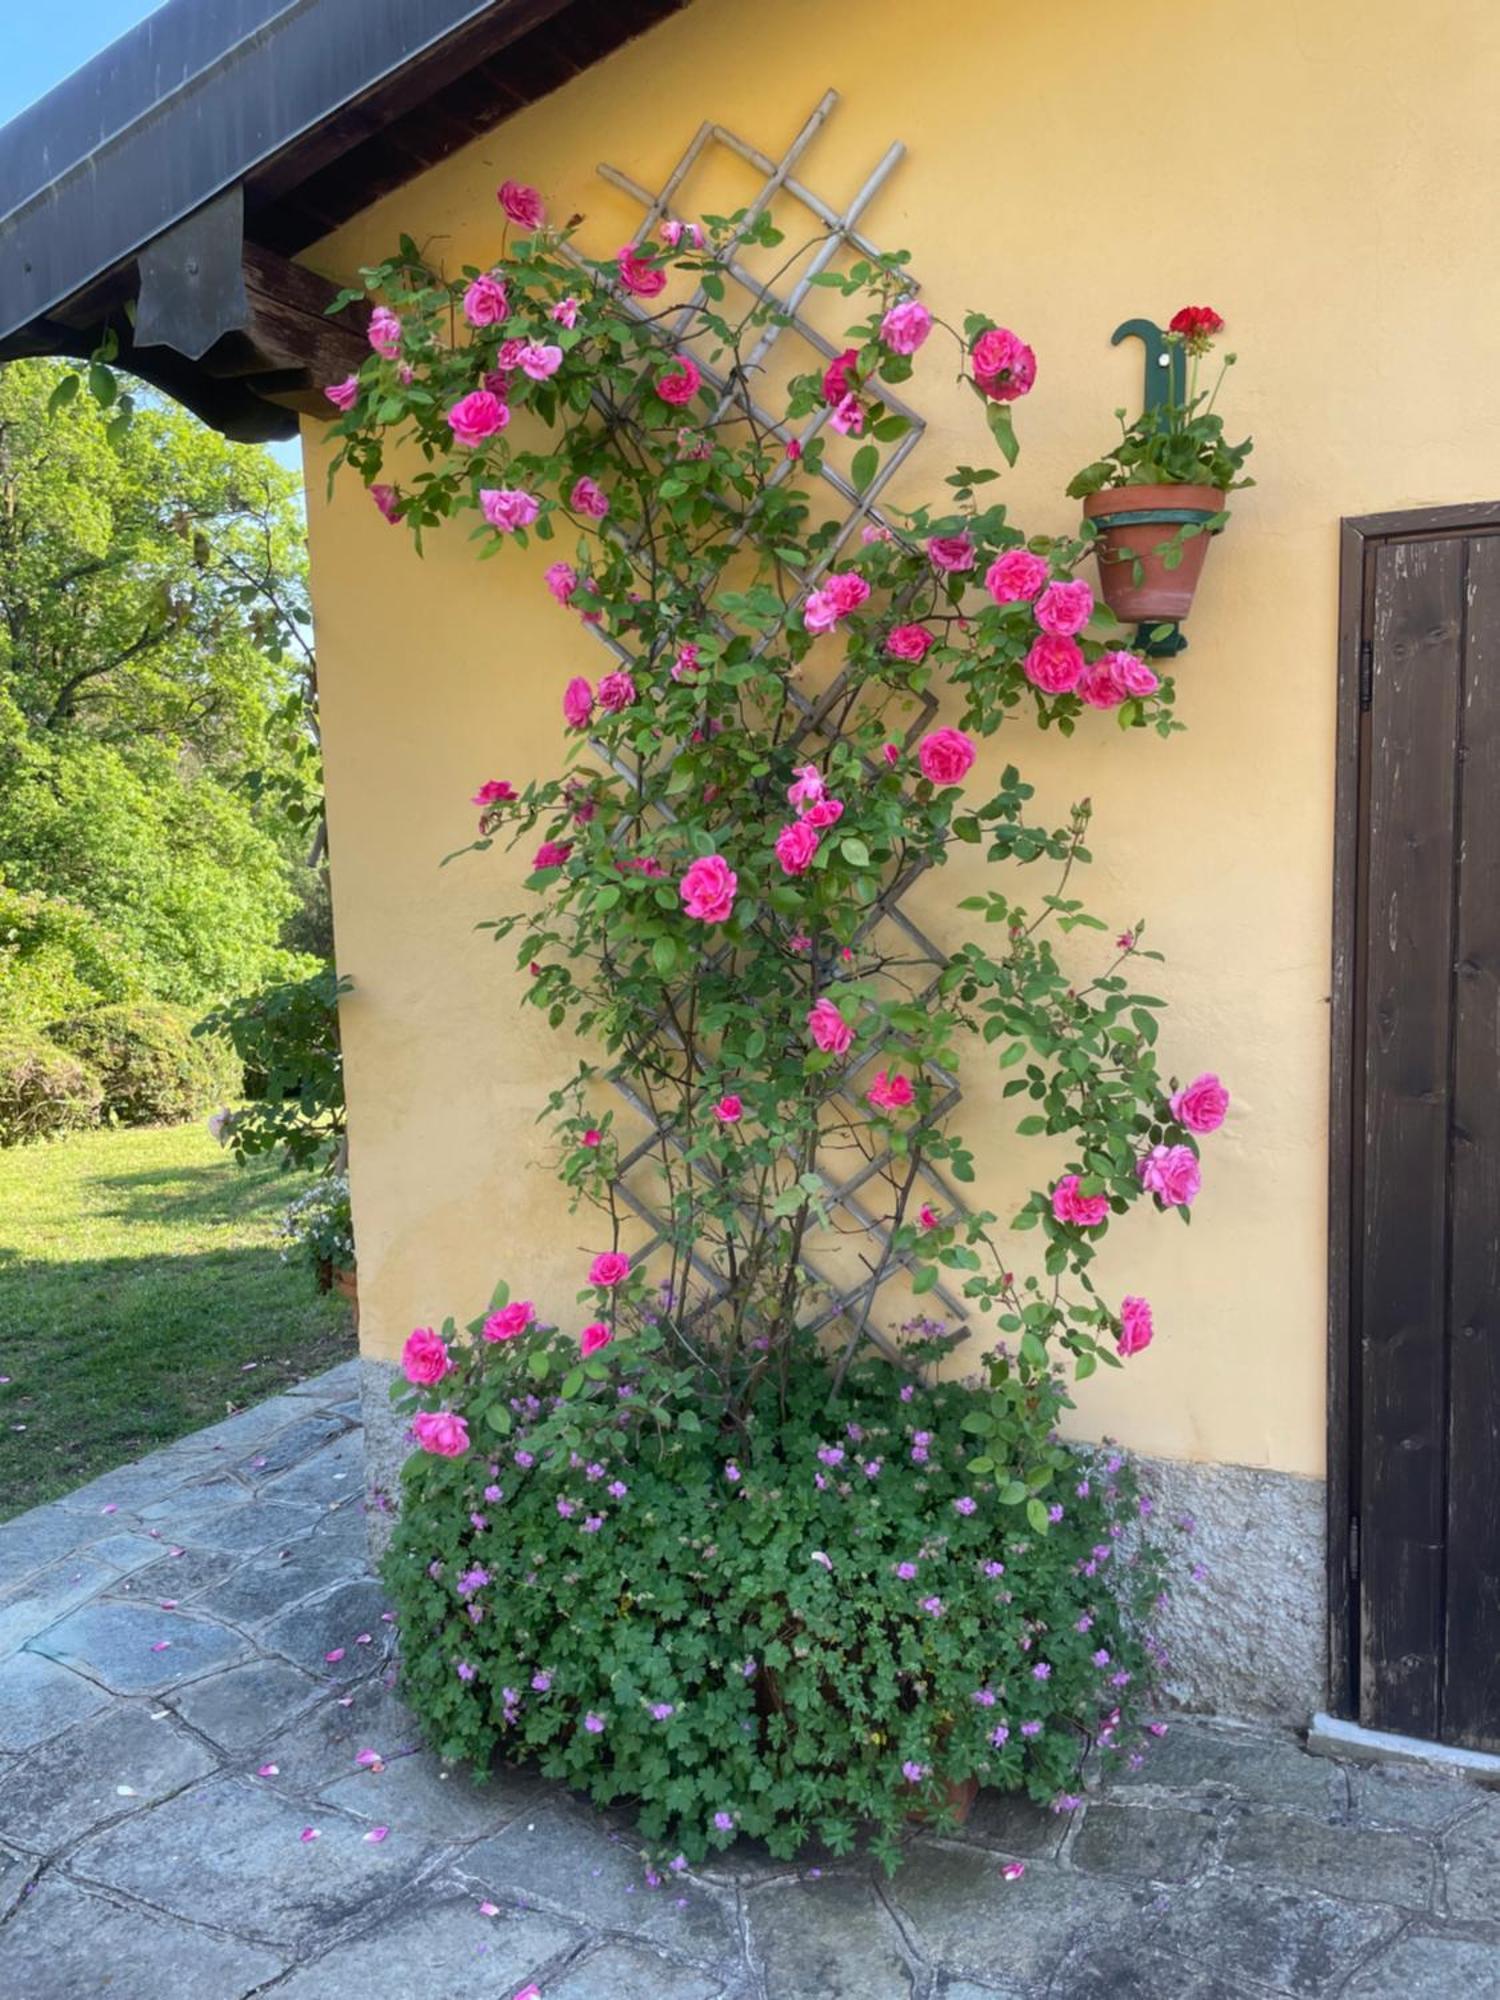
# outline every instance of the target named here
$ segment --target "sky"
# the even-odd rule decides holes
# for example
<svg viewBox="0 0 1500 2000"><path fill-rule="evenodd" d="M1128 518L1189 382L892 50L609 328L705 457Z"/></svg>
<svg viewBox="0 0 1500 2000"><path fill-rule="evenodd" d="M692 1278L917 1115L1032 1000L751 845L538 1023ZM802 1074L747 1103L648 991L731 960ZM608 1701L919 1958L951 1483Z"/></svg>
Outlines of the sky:
<svg viewBox="0 0 1500 2000"><path fill-rule="evenodd" d="M0 0L0 125L7 122L154 10L160 0L66 0L64 5L50 7L27 0ZM279 461L297 470L301 464L300 445L296 439L268 447Z"/></svg>

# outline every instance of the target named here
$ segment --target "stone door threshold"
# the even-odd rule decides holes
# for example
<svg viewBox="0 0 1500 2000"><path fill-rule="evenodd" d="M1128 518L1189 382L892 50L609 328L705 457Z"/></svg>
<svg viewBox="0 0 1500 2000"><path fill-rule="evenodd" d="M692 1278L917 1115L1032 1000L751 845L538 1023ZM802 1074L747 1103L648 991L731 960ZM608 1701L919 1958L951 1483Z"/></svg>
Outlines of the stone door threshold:
<svg viewBox="0 0 1500 2000"><path fill-rule="evenodd" d="M1500 1788L1500 1756L1437 1742L1369 1729L1349 1720L1319 1712L1314 1715L1307 1736L1308 1751L1348 1761L1410 1765L1437 1772L1463 1776L1492 1787Z"/></svg>

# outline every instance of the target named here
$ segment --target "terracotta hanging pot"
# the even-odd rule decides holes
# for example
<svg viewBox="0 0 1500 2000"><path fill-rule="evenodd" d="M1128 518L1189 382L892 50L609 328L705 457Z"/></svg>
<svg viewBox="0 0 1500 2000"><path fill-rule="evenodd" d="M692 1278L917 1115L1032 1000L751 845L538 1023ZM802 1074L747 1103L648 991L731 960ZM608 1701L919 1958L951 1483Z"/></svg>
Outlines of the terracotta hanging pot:
<svg viewBox="0 0 1500 2000"><path fill-rule="evenodd" d="M1220 489L1197 485L1140 485L1111 488L1084 496L1083 514L1099 528L1096 550L1102 594L1110 610L1123 622L1178 621L1189 612L1211 539L1208 533L1189 536L1180 546L1180 561L1168 569L1162 558L1182 527L1205 522L1222 512L1226 496Z"/></svg>

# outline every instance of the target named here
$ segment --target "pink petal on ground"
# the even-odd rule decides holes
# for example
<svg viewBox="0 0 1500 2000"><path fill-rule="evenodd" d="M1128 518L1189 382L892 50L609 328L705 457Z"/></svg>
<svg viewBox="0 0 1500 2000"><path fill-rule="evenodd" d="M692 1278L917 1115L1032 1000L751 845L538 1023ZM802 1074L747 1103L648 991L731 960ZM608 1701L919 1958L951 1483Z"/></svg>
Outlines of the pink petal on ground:
<svg viewBox="0 0 1500 2000"><path fill-rule="evenodd" d="M335 1664L343 1659L345 1652L344 1647L337 1647L325 1653L324 1658L326 1663Z"/></svg>
<svg viewBox="0 0 1500 2000"><path fill-rule="evenodd" d="M264 1455L256 1458L251 1461L251 1469L261 1469L267 1464L267 1459Z"/></svg>
<svg viewBox="0 0 1500 2000"><path fill-rule="evenodd" d="M180 1546L174 1546L169 1548L168 1553L169 1557L180 1557L185 1553L185 1549Z"/></svg>
<svg viewBox="0 0 1500 2000"><path fill-rule="evenodd" d="M267 1763L258 1768L257 1775L267 1778L279 1775L279 1767L274 1763Z"/></svg>
<svg viewBox="0 0 1500 2000"><path fill-rule="evenodd" d="M388 1826L377 1826L370 1829L363 1838L366 1843L373 1844L379 1844L387 1838L390 1830Z"/></svg>
<svg viewBox="0 0 1500 2000"><path fill-rule="evenodd" d="M389 1623L394 1621L394 1613L388 1610L381 1613L381 1621Z"/></svg>
<svg viewBox="0 0 1500 2000"><path fill-rule="evenodd" d="M169 1649L171 1644L170 1640L160 1640L153 1643L151 1650L156 1653Z"/></svg>
<svg viewBox="0 0 1500 2000"><path fill-rule="evenodd" d="M241 1365L240 1372L250 1372L259 1366L258 1362L252 1361Z"/></svg>
<svg viewBox="0 0 1500 2000"><path fill-rule="evenodd" d="M159 1608L166 1610L172 1610L178 1608L179 1600L174 1600L168 1599L159 1601Z"/></svg>
<svg viewBox="0 0 1500 2000"><path fill-rule="evenodd" d="M533 1983L520 1990L514 1995L513 2000L541 2000L540 1989Z"/></svg>
<svg viewBox="0 0 1500 2000"><path fill-rule="evenodd" d="M1017 1880L1024 1876L1026 1869L1025 1862L1015 1861L1005 1865L1001 1871L1003 1878L1009 1881Z"/></svg>
<svg viewBox="0 0 1500 2000"><path fill-rule="evenodd" d="M478 1906L480 1914L487 1917L494 1917L499 1915L499 1907L492 1902L482 1901Z"/></svg>
<svg viewBox="0 0 1500 2000"><path fill-rule="evenodd" d="M359 1751L356 1757L355 1761L358 1766L379 1771L384 1769L384 1762L379 1752L373 1749L366 1748Z"/></svg>
<svg viewBox="0 0 1500 2000"><path fill-rule="evenodd" d="M354 1696L345 1696L336 1698L336 1705L347 1707L353 1704Z"/></svg>
<svg viewBox="0 0 1500 2000"><path fill-rule="evenodd" d="M357 1635L355 1643L362 1646L372 1644L372 1634L366 1632Z"/></svg>
<svg viewBox="0 0 1500 2000"><path fill-rule="evenodd" d="M300 1835L300 1840L304 1843L309 1843L317 1840L320 1836L318 1829L308 1826L303 1829Z"/></svg>
<svg viewBox="0 0 1500 2000"><path fill-rule="evenodd" d="M111 1515L118 1510L118 1503L109 1503L101 1507L100 1511L101 1515Z"/></svg>

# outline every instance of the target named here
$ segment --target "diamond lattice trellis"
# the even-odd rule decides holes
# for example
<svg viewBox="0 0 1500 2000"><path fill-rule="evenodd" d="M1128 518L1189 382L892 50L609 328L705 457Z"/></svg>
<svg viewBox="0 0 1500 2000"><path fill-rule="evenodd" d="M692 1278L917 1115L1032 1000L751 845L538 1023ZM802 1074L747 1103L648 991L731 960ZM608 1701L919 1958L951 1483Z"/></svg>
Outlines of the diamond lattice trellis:
<svg viewBox="0 0 1500 2000"><path fill-rule="evenodd" d="M818 278L847 249L876 260L883 254L859 228L860 218L905 152L895 141L842 211L812 191L797 174L804 156L839 100L832 89L825 94L778 162L716 123L704 122L656 196L615 167L600 165L600 176L639 203L644 212L632 241L644 240L676 206L693 173L723 148L764 177L760 189L744 207L743 222L716 258L721 272L777 315L761 332L740 369L744 383L756 380L778 340L789 332L827 361L841 350L802 310ZM821 1240L805 1246L799 1260L819 1300L809 1322L814 1329L839 1328L851 1342L864 1336L891 1355L895 1345L873 1320L887 1288L904 1277L907 1258L890 1250L890 1233L864 1197L871 1182L897 1168L889 1146L879 1146L846 1175L820 1154L817 1170L838 1238L855 1249L860 1275L833 1271ZM909 424L862 491L824 454L816 472L838 514L836 529L817 568L795 574L799 601L868 521L883 527L878 497L922 440L924 418L883 386L882 402ZM644 1100L619 1069L608 1078L645 1130L619 1157L616 1194L650 1234L636 1254L644 1260L670 1240L653 1171L666 1149L685 1153L686 1140ZM757 279L736 250L741 237L773 201L784 196L808 211L824 235L783 293ZM921 1005L930 997L947 957L901 906L928 864L912 866L886 888L861 928L861 939L885 937L909 977L908 996ZM849 681L844 670L818 694L788 687L799 716L796 745L828 737ZM836 1081L827 1100L837 1117L861 1121L857 1090L880 1057L872 1051ZM909 1206L928 1198L950 1216L963 1207L940 1173L925 1164L917 1169ZM807 443L828 421L821 408L796 432L751 397L750 406L767 433ZM929 1065L927 1076L942 1087L930 1114L938 1118L961 1101L957 1078ZM728 1280L710 1258L695 1254L693 1267L707 1298L722 1293ZM670 331L684 337L707 297L701 288L675 312ZM920 699L905 737L909 745L926 730L938 706L929 693ZM958 1326L967 1318L962 1302L940 1283L930 1294ZM731 389L724 376L695 355L704 378L722 395L717 417L729 406ZM636 655L618 637L594 626L595 635L620 660L633 664ZM593 747L603 761L632 781L637 773L623 758L596 741ZM626 297L626 307L645 319L644 310ZM773 477L787 477L793 467L790 459Z"/></svg>

